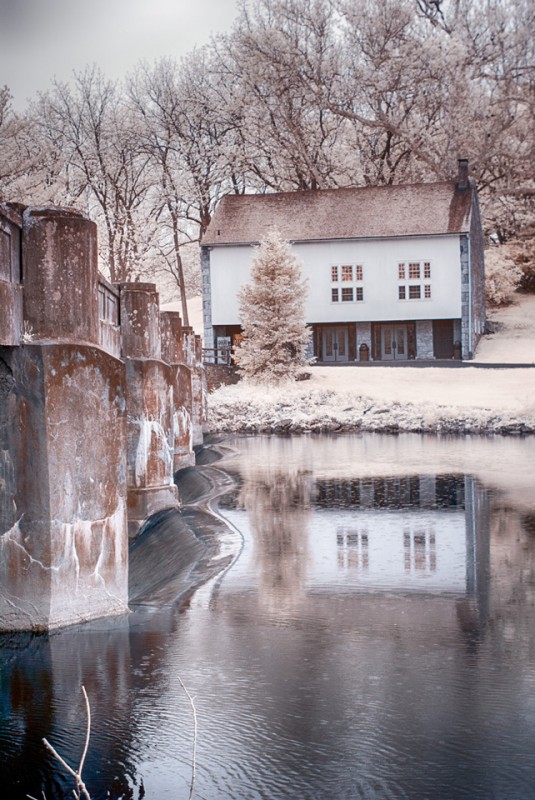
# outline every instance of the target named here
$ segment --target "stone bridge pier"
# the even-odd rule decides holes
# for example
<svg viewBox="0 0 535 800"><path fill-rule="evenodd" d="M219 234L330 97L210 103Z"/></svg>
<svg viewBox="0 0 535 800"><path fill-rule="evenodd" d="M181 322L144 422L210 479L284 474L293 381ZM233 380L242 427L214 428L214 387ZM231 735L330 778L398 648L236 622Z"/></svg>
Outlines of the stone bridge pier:
<svg viewBox="0 0 535 800"><path fill-rule="evenodd" d="M194 463L193 445L198 442L204 411L204 374L190 330L182 328L178 315L171 319L160 313L157 291L153 284L109 284L98 272L96 226L74 210L0 206L0 630L42 630L128 611L128 542L152 513L180 503L173 479L174 470Z"/></svg>

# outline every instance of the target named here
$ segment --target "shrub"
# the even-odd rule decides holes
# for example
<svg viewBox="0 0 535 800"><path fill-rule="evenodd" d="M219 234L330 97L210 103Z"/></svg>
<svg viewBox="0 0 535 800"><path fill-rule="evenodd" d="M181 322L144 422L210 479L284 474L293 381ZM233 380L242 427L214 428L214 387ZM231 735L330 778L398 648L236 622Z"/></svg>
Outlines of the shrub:
<svg viewBox="0 0 535 800"><path fill-rule="evenodd" d="M518 287L522 277L522 271L508 254L505 248L499 247L495 247L485 252L485 292L487 305L496 307L512 303L512 296Z"/></svg>

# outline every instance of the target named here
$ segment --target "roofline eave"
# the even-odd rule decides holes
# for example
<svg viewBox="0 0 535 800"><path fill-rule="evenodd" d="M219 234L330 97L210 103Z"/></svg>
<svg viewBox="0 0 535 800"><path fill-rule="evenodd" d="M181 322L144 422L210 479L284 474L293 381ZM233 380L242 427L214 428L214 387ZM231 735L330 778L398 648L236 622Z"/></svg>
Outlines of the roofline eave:
<svg viewBox="0 0 535 800"><path fill-rule="evenodd" d="M465 229L451 232L418 233L400 234L396 234L384 236L367 236L341 237L305 239L288 239L289 244L311 244L339 242L374 241L383 241L405 239L416 239L446 237L451 237L465 235L469 235L470 231L469 226ZM201 242L199 246L208 248L231 247L248 247L260 245L260 240L255 241L215 242Z"/></svg>

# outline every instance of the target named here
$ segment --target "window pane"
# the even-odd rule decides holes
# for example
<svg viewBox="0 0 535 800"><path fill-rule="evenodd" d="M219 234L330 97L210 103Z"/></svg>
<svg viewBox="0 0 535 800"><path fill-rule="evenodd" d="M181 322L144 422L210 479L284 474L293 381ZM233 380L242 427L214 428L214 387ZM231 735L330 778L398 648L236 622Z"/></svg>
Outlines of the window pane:
<svg viewBox="0 0 535 800"><path fill-rule="evenodd" d="M11 236L7 231L0 230L0 277L7 281L11 281L11 257L12 259Z"/></svg>
<svg viewBox="0 0 535 800"><path fill-rule="evenodd" d="M338 266L332 266L331 269L331 280L334 281L338 281Z"/></svg>
<svg viewBox="0 0 535 800"><path fill-rule="evenodd" d="M420 264L415 262L409 264L409 279L419 279L420 277Z"/></svg>
<svg viewBox="0 0 535 800"><path fill-rule="evenodd" d="M361 287L356 287L356 300L359 301L363 301L363 288Z"/></svg>
<svg viewBox="0 0 535 800"><path fill-rule="evenodd" d="M356 275L355 279L358 281L362 281L363 279L363 267L362 265L358 265L355 267Z"/></svg>
<svg viewBox="0 0 535 800"><path fill-rule="evenodd" d="M343 265L341 268L341 281L353 281L353 265Z"/></svg>
<svg viewBox="0 0 535 800"><path fill-rule="evenodd" d="M399 299L403 300L406 299L406 291L405 286L399 286L398 289L398 295Z"/></svg>
<svg viewBox="0 0 535 800"><path fill-rule="evenodd" d="M118 323L118 310L116 298L113 295L109 294L107 296L107 312L106 319L115 325L119 324Z"/></svg>
<svg viewBox="0 0 535 800"><path fill-rule="evenodd" d="M398 279L401 280L405 280L405 264L401 263L398 266Z"/></svg>
<svg viewBox="0 0 535 800"><path fill-rule="evenodd" d="M349 302L353 301L353 288L342 288L342 302Z"/></svg>
<svg viewBox="0 0 535 800"><path fill-rule="evenodd" d="M427 284L424 287L424 296L426 299L430 299L431 297L431 286Z"/></svg>
<svg viewBox="0 0 535 800"><path fill-rule="evenodd" d="M339 300L339 292L338 288L333 288L331 291L331 301L334 302L338 302Z"/></svg>
<svg viewBox="0 0 535 800"><path fill-rule="evenodd" d="M431 277L431 267L430 262L424 262L424 278L428 278L427 279Z"/></svg>
<svg viewBox="0 0 535 800"><path fill-rule="evenodd" d="M421 295L421 287L418 285L412 285L410 286L409 287L409 299L420 299Z"/></svg>

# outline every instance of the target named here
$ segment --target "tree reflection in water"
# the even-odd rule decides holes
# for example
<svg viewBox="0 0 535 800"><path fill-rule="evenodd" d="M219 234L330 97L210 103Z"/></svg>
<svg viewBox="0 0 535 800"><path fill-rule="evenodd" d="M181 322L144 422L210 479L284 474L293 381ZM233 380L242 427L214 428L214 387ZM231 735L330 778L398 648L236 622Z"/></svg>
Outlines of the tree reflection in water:
<svg viewBox="0 0 535 800"><path fill-rule="evenodd" d="M246 509L254 535L254 561L259 573L257 592L258 602L265 614L291 617L304 597L309 560L308 533L313 483L311 474L305 471L285 473L267 468L256 468L253 474L244 474L237 505Z"/></svg>

